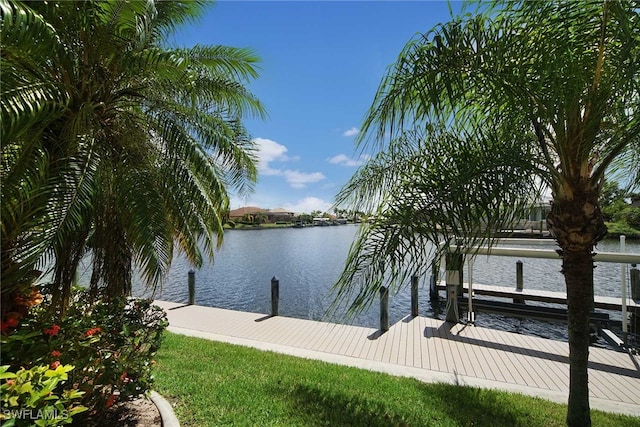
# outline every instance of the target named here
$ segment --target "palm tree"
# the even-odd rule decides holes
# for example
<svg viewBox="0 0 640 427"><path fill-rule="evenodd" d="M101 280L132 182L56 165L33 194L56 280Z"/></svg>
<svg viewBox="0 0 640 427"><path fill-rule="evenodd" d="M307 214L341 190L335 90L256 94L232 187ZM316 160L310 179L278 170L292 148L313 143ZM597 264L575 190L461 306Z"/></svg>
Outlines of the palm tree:
<svg viewBox="0 0 640 427"><path fill-rule="evenodd" d="M355 174L337 196L337 204L374 213L375 220L361 229L337 285L337 301L351 300L351 310L358 310L372 301L382 283L397 289L410 274L423 272L431 257L441 255L430 250L448 231L447 244L461 237L464 245L493 244L492 230L507 228L544 187L551 189L553 201L547 224L559 247L568 300L570 364L570 387L567 425L590 426L588 387L589 313L593 304L593 254L596 243L607 234L597 200L606 174L613 166L627 168L632 183L639 184L640 124L640 18L636 4L630 1L530 2L505 0L479 4L474 12L440 25L410 41L382 81L365 121L357 144L377 150L378 154Z"/></svg>
<svg viewBox="0 0 640 427"><path fill-rule="evenodd" d="M254 216L254 225L259 225L263 223L267 222L268 218L267 215L263 212L256 212Z"/></svg>
<svg viewBox="0 0 640 427"><path fill-rule="evenodd" d="M216 46L197 46L190 48L167 48L163 42L175 26L199 16L204 9L205 1L152 2L100 1L30 3L1 1L2 12L2 255L3 297L18 292L33 279L38 261L54 264L53 295L64 309L79 261L90 252L92 263L91 288L104 288L110 296L130 293L132 265L138 266L150 287L158 285L168 269L176 246L197 266L202 262L201 246L209 257L222 240L224 215L229 203L228 190L249 191L256 178L254 147L240 121L249 114L264 116L263 106L243 85L256 76L257 59L250 50Z"/></svg>

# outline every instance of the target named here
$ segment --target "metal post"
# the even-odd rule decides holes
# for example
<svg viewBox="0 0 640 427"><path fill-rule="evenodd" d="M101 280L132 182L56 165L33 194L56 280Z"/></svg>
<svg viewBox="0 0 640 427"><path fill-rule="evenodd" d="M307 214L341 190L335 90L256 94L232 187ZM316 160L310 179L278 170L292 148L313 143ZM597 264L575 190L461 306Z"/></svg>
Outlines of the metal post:
<svg viewBox="0 0 640 427"><path fill-rule="evenodd" d="M195 270L191 269L188 273L188 304L190 305L194 305L195 303Z"/></svg>
<svg viewBox="0 0 640 427"><path fill-rule="evenodd" d="M388 288L381 286L380 289L380 328L381 332L385 332L389 330L389 295Z"/></svg>
<svg viewBox="0 0 640 427"><path fill-rule="evenodd" d="M523 288L523 264L521 260L516 261L516 291L522 292ZM515 303L524 303L524 299L520 298L514 298L513 301Z"/></svg>
<svg viewBox="0 0 640 427"><path fill-rule="evenodd" d="M475 316L473 310L473 283L472 279L473 269L473 257L469 257L467 261L468 267L468 322L475 322Z"/></svg>
<svg viewBox="0 0 640 427"><path fill-rule="evenodd" d="M414 275L411 278L411 316L413 317L417 317L418 315L418 276Z"/></svg>
<svg viewBox="0 0 640 427"><path fill-rule="evenodd" d="M626 346L627 342L628 329L627 324L627 298L626 275L626 264L621 264L621 273L622 295L622 324L623 340ZM620 237L620 252L625 254L626 250L626 236L622 235Z"/></svg>
<svg viewBox="0 0 640 427"><path fill-rule="evenodd" d="M279 289L279 279L274 276L271 280L271 316L278 316Z"/></svg>
<svg viewBox="0 0 640 427"><path fill-rule="evenodd" d="M630 271L630 279L632 298L636 301L640 301L640 270L636 269L636 264L632 264L632 267Z"/></svg>

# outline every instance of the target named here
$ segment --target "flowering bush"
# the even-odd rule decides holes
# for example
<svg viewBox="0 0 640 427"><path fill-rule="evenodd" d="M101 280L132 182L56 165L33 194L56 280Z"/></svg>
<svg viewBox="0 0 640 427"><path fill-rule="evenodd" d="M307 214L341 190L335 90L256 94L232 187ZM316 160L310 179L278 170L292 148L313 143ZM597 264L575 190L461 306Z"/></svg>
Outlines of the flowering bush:
<svg viewBox="0 0 640 427"><path fill-rule="evenodd" d="M77 367L67 373L69 380L75 390L83 392L80 403L89 409L88 414L94 414L111 406L117 401L136 397L148 391L152 384L152 359L160 347L163 332L168 323L164 311L147 300L131 299L98 300L92 303L87 290L76 291L66 315L62 317L50 311L46 302L32 309L29 316L23 319L13 332L2 336L1 364L10 366L9 371L16 372L21 368L27 369L44 365L55 371L68 363Z"/></svg>
<svg viewBox="0 0 640 427"><path fill-rule="evenodd" d="M6 335L15 329L19 325L21 320L28 314L31 308L37 306L43 302L43 295L35 288L31 288L24 293L18 291L6 296L9 300L8 302L3 300L2 318L0 320L0 332L2 335Z"/></svg>

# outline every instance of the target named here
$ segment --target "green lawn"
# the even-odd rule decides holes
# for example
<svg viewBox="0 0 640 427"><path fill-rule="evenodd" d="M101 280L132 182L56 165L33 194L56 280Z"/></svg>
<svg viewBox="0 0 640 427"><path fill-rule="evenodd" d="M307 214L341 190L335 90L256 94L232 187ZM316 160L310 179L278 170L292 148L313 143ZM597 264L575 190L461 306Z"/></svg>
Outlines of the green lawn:
<svg viewBox="0 0 640 427"><path fill-rule="evenodd" d="M426 384L416 380L314 361L238 346L168 333L158 356L156 368L156 390L174 403L177 416L182 426L218 426L223 425L280 426L563 426L566 406L522 395L441 384ZM640 419L592 411L593 426L640 426Z"/></svg>

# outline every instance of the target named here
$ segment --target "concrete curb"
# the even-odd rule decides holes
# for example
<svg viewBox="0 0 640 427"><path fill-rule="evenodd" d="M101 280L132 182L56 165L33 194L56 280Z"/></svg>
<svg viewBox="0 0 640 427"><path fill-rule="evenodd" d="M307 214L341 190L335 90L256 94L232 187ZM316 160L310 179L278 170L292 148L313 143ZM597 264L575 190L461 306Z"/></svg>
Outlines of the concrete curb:
<svg viewBox="0 0 640 427"><path fill-rule="evenodd" d="M181 427L171 405L167 400L155 391L151 391L149 398L157 407L161 417L162 421L162 427Z"/></svg>

